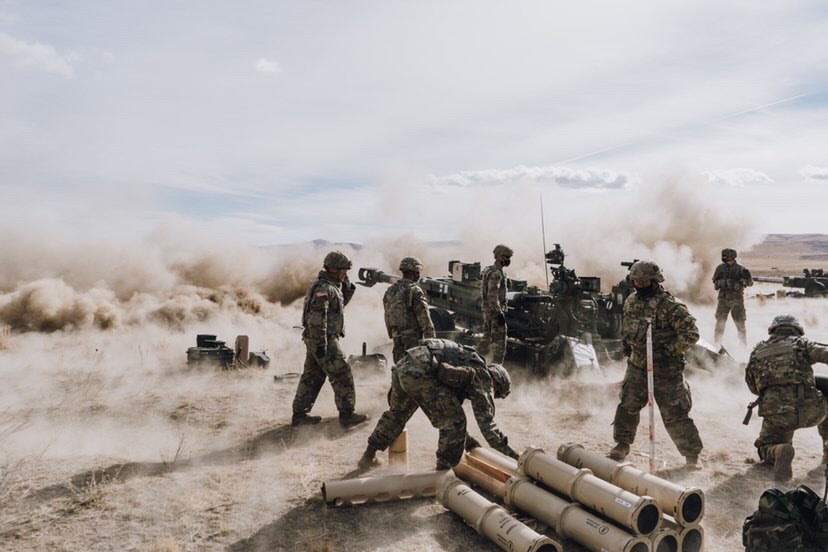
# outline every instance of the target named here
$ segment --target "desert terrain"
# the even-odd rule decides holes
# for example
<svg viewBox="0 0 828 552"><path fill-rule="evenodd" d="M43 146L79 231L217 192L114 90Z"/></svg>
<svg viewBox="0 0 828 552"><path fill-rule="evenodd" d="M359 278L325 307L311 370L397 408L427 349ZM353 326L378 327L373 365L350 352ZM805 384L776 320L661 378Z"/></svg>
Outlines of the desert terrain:
<svg viewBox="0 0 828 552"><path fill-rule="evenodd" d="M0 550L124 551L173 552L202 550L412 551L498 550L431 497L345 507L326 507L319 492L324 481L357 476L356 463L383 408L390 375L387 370L356 366L357 409L372 416L370 422L344 431L338 424L330 386L325 385L312 413L325 417L319 426L290 427L291 404L304 354L299 328L302 293L332 244L312 243L268 250L206 248L201 251L137 250L103 247L89 251L65 251L35 242L3 246L7 265L0 286ZM762 490L774 486L770 470L755 463L754 441L761 423L756 415L746 427L741 422L750 399L739 364L746 361L750 349L739 344L730 321L722 344L735 359L732 369L698 368L687 373L694 401L692 414L705 444L700 471L687 471L659 421L656 429L658 474L679 484L703 488L706 499L703 527L707 552L739 550L742 521L754 510ZM496 421L517 450L536 445L553 453L560 444L574 442L603 453L613 445L611 423L624 366L608 364L566 379L531 380L515 368L512 395L497 402ZM722 244L712 240L665 263L666 286L687 303L705 339L712 340L714 303L710 278ZM828 267L828 235L772 235L741 253L739 259L757 274L800 274L803 268ZM798 315L811 339L828 343L828 298L776 297L776 284L758 284L747 293L749 347L764 337L771 318L786 311ZM411 241L342 247L360 265L394 269L401 253L422 256L429 275L443 275L448 258L472 259L486 248L468 249L456 242L434 246ZM346 353L390 353L381 312L382 287L360 288L346 311ZM269 367L232 370L187 367L186 352L199 333L215 334L232 346L235 335L249 335L252 350L265 350L271 359ZM793 480L783 488L806 484L821 494L825 481L821 444L815 428L797 432ZM409 472L432 470L437 434L420 411L409 422ZM575 255L568 263L582 275L600 273L605 285L624 276L618 262L632 257L623 251L600 266ZM543 284L542 265L517 258L509 274ZM647 467L646 414L629 460L642 469ZM679 271L680 261L696 268L692 280ZM470 434L481 437L468 410ZM565 542L567 551L583 550L576 543ZM386 463L370 474L390 473Z"/></svg>

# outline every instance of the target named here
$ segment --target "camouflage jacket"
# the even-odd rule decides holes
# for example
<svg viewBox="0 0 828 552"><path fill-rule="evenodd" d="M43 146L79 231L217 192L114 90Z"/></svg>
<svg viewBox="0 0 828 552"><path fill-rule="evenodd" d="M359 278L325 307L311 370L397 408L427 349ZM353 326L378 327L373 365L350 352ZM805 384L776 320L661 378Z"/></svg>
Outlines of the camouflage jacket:
<svg viewBox="0 0 828 552"><path fill-rule="evenodd" d="M763 395L763 402L767 395L778 394L783 387L795 387L802 383L808 389L815 388L814 374L811 365L817 362L828 363L828 347L801 336L783 335L773 335L768 339L757 344L751 353L745 372L745 381L752 394Z"/></svg>
<svg viewBox="0 0 828 552"><path fill-rule="evenodd" d="M490 315L505 311L507 286L507 279L502 268L494 264L485 268L482 273L481 289L482 307L483 313Z"/></svg>
<svg viewBox="0 0 828 552"><path fill-rule="evenodd" d="M455 390L459 399L463 401L469 398L476 422L483 436L489 445L501 452L508 453L508 440L498 428L494 420L495 410L492 379L482 360L478 363L472 363L467 367L474 372L469 383L463 388ZM441 385L436 378L437 365L444 360L440 352L432 350L423 345L407 350L405 359L399 365L397 369L401 372L411 376L423 378L433 378L436 385Z"/></svg>
<svg viewBox="0 0 828 552"><path fill-rule="evenodd" d="M747 268L737 263L730 266L725 263L721 263L717 267L714 272L712 279L715 288L718 292L719 298L731 298L742 295L744 288L752 286L754 283L750 272Z"/></svg>
<svg viewBox="0 0 828 552"><path fill-rule="evenodd" d="M406 279L402 279L390 286L386 291L383 297L384 315L388 336L392 338L399 335L412 334L422 338L435 337L435 330L429 314L428 303L424 293L416 282Z"/></svg>
<svg viewBox="0 0 828 552"><path fill-rule="evenodd" d="M651 297L643 298L634 293L627 297L623 307L624 315L622 327L622 343L630 358L630 363L641 368L646 368L646 336L648 320L653 324L652 336L654 361L661 363L675 361L683 362L685 352L699 340L699 333L695 319L684 304L679 302L658 283L657 290Z"/></svg>
<svg viewBox="0 0 828 552"><path fill-rule="evenodd" d="M302 321L303 329L303 338L310 339L313 344L317 346L325 345L329 337L336 338L344 336L344 312L345 301L342 290L342 285L326 271L319 271L318 277L309 286L304 300Z"/></svg>

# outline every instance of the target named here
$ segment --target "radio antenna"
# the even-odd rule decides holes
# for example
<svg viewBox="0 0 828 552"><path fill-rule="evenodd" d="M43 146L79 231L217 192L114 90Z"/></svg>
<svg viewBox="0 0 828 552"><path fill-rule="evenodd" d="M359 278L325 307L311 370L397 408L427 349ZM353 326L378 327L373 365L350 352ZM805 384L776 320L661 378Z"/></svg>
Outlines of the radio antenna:
<svg viewBox="0 0 828 552"><path fill-rule="evenodd" d="M545 220L543 206L542 192L539 193L540 213L541 221L543 254L542 257L542 266L544 266L544 271L546 282L546 289L549 290L549 275L548 270L546 267L546 255L545 232Z"/></svg>

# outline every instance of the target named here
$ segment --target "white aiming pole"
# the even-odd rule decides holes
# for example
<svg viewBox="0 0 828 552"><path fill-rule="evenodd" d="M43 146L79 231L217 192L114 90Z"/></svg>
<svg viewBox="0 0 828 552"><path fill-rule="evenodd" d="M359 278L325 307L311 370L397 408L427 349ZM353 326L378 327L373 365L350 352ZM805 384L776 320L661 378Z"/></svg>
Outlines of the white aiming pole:
<svg viewBox="0 0 828 552"><path fill-rule="evenodd" d="M653 366L652 322L647 319L646 345L647 367L648 406L649 422L649 473L654 475L655 469L655 428L654 405L654 389Z"/></svg>

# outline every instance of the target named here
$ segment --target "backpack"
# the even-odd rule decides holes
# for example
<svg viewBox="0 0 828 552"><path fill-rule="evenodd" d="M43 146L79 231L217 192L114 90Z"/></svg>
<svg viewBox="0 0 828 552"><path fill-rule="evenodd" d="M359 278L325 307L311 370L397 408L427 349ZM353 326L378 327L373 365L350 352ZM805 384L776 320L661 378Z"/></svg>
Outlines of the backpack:
<svg viewBox="0 0 828 552"><path fill-rule="evenodd" d="M742 530L742 541L747 552L785 552L792 551L815 552L828 552L828 507L814 491L805 485L800 485L797 489L786 492L774 488L764 491L760 497L758 509L745 519Z"/></svg>

